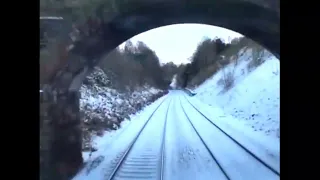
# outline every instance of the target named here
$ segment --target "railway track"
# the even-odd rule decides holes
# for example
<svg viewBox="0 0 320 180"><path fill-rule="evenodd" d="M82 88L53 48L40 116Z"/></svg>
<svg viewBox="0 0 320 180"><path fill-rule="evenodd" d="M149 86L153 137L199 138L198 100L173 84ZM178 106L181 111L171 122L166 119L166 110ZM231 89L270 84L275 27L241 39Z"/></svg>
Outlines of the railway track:
<svg viewBox="0 0 320 180"><path fill-rule="evenodd" d="M182 109L184 114L188 120L188 121L191 125L193 129L196 133L200 139L203 144L210 155L211 157L217 165L222 173L223 173L226 178L226 179L230 180L231 179L226 172L222 167L220 162L217 159L213 153L210 149L208 145L204 140L201 135L200 135L198 130L196 128L193 123L190 119L186 112L181 103L181 100L180 103L181 109Z"/></svg>
<svg viewBox="0 0 320 180"><path fill-rule="evenodd" d="M118 132L114 138L113 136L113 140L105 145L106 147L105 146L106 150L112 143L116 143L115 142L124 132L132 126L132 123L127 126L123 128L121 128L119 134ZM147 123L150 119L159 108L167 99L167 97L165 97L159 104L159 106L158 104L153 112L152 112L147 121Z"/></svg>
<svg viewBox="0 0 320 180"><path fill-rule="evenodd" d="M269 164L264 161L239 142L234 138L232 137L226 132L222 129L205 115L196 107L184 96L184 97L188 103L189 104L191 105L193 109L197 112L211 124L213 129L218 130L219 134L219 136L224 136L223 140L224 139L227 139L238 146L239 151L244 151L248 154L249 154L251 158L250 162L254 161L258 162L263 165L265 169L266 169L271 173L272 173L276 176L280 177L280 172ZM210 149L204 139L200 132L197 129L191 119L189 114L191 113L190 111L186 112L182 104L180 98L180 105L183 111L183 112L202 141L212 156L212 157L216 162L221 170L225 175L227 179L234 179L228 174L228 169L224 168L216 157L217 157ZM201 119L197 119L198 122Z"/></svg>
<svg viewBox="0 0 320 180"><path fill-rule="evenodd" d="M165 179L182 179L186 180L201 179L212 179L225 180L227 179L221 170L218 163L205 142L195 129L192 123L182 111L179 101L178 95L173 102L169 112L167 136L167 142L169 146L166 149L166 168Z"/></svg>
<svg viewBox="0 0 320 180"><path fill-rule="evenodd" d="M163 119L159 118L154 118L154 114L156 113L161 104L157 108L152 114L146 122L125 151L122 155L118 160L110 175L105 179L110 180L115 180L138 179L157 179L162 180L163 178L164 157L165 139L166 123L168 111L171 103L171 99L170 101Z"/></svg>
<svg viewBox="0 0 320 180"><path fill-rule="evenodd" d="M261 158L256 155L256 151L252 152L247 148L247 144L240 140L232 133L219 123L211 120L186 97L181 92L173 93L166 97L158 104L154 110L150 111L143 121L137 121L136 125L132 124L131 129L129 125L118 135L117 141L105 149L104 153L105 157L116 157L115 159L105 160L102 166L102 179L107 180L120 180L143 179L153 180L176 179L183 179L190 180L198 178L201 179L206 179L251 180L259 179L270 180L279 179L280 175L279 170L271 166L265 158ZM80 180L95 179L94 175L90 176L85 176Z"/></svg>

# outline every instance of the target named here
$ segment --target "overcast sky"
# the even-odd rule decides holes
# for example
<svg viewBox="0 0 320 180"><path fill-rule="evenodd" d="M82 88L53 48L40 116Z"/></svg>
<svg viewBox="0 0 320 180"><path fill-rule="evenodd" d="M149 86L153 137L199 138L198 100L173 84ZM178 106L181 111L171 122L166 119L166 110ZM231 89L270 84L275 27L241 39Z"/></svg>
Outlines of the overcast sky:
<svg viewBox="0 0 320 180"><path fill-rule="evenodd" d="M233 31L218 27L214 26L205 25L199 24L178 24L174 25L166 26L150 30L146 32L140 34L130 39L134 44L138 41L142 41L155 51L161 62L162 63L166 63L171 61L175 63L175 64L188 63L188 58L192 55L198 44L198 43L206 37L208 37L212 39L216 37L223 39L226 42L230 42L233 38L237 37L241 37L242 35ZM123 47L125 43L119 46Z"/></svg>

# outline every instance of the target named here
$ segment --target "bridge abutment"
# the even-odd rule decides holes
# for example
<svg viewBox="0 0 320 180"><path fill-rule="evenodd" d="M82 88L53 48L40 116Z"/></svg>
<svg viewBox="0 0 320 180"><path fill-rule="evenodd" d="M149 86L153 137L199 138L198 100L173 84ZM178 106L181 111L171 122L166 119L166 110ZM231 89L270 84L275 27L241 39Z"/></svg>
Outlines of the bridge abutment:
<svg viewBox="0 0 320 180"><path fill-rule="evenodd" d="M50 93L50 97L46 103L47 105L47 111L45 119L43 122L43 131L46 132L46 139L42 142L46 142L43 146L43 162L44 174L42 177L49 180L67 180L76 174L83 164L82 151L82 134L79 104L80 96L80 92L76 91L64 91L60 92L54 91Z"/></svg>

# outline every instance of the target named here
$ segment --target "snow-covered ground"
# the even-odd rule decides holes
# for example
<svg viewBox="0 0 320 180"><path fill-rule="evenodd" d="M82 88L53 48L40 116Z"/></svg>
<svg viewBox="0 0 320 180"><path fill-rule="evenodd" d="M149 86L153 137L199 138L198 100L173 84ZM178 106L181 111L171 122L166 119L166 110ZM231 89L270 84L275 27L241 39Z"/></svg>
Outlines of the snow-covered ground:
<svg viewBox="0 0 320 180"><path fill-rule="evenodd" d="M239 53L239 56L237 65L233 64L228 65L225 69L221 70L206 81L194 90L197 94L197 95L193 97L215 108L221 108L225 114L233 116L233 118L229 118L228 121L234 121L234 123L240 123L248 127L254 131L279 140L280 136L280 90L280 64L278 59L266 51L263 57L265 62L253 70L249 71L247 67L249 62L252 61L252 52L250 48L246 50L242 49ZM232 88L225 92L219 82L219 81L227 72L234 72L234 76L235 82Z"/></svg>
<svg viewBox="0 0 320 180"><path fill-rule="evenodd" d="M212 107L203 103L199 100L188 96L182 90L176 90L161 98L151 105L145 108L142 113L134 117L131 122L124 121L124 126L110 135L94 139L99 151L93 152L92 156L85 159L86 165L73 180L100 179L109 179L116 169L116 179L156 179L156 174L162 173L164 179L213 179L211 178L222 179L250 180L261 179L272 180L279 179L280 166L279 165L279 145L275 144L272 138L267 137L262 134L258 135L253 131L248 130L244 132L245 127L240 123L235 122L218 107ZM256 156L254 156L249 153L218 129L212 123L216 124L220 128L248 150ZM139 136L136 143L131 146L139 132L155 110L154 114ZM116 168L118 163L121 161L125 152L128 153L119 169ZM257 158L261 159L266 165L255 159ZM200 114L193 106L200 109ZM129 146L133 148L129 151L127 151ZM164 146L160 147L163 139ZM164 154L160 153L163 147ZM273 172L269 169L272 169L278 173Z"/></svg>
<svg viewBox="0 0 320 180"><path fill-rule="evenodd" d="M260 133L257 133L248 128L241 123L237 122L231 117L223 112L221 108L217 107L211 107L194 98L185 95L185 99L181 98L181 103L189 117L196 127L206 143L212 151L216 158L221 164L222 167L228 172L230 179L278 179L275 173L270 173L270 170L266 168L263 164L256 160L252 155L245 151L235 142L236 141L278 173L280 173L280 144L273 138L268 137ZM219 127L225 133L223 133L215 126ZM195 106L200 112L200 113L194 108ZM214 123L216 126L211 124L210 122ZM229 137L233 137L234 141Z"/></svg>
<svg viewBox="0 0 320 180"><path fill-rule="evenodd" d="M115 80L112 80L111 75L107 76L100 68L96 68L94 72L89 76L86 79L80 90L81 94L80 105L80 110L83 116L82 118L84 123L83 129L84 131L84 150L91 150L91 145L96 146L90 142L94 139L104 134L105 130L108 130L108 135L112 136L111 130L115 130L126 123L122 123L120 122L131 119L130 115L134 114L160 97L165 93L163 90L156 89L147 85L137 88L132 91L119 92L119 90L115 89L113 85Z"/></svg>
<svg viewBox="0 0 320 180"><path fill-rule="evenodd" d="M105 179L105 175L109 173L109 170L114 168L113 166L116 161L117 163L117 158L121 157L121 153L118 152L123 152L129 145L133 140L141 128L145 123L148 119L158 107L167 101L167 105L168 103L167 96L163 96L150 105L143 109L143 111L137 113L131 116L131 121L126 120L122 122L121 126L118 130L106 133L102 136L93 138L93 143L97 150L96 152L88 153L83 153L84 160L86 165L79 174L74 177L74 180L84 180L91 179L96 180ZM166 105L161 106L166 108Z"/></svg>
<svg viewBox="0 0 320 180"><path fill-rule="evenodd" d="M189 107L188 111L192 119L197 119L199 124L198 120L204 116L210 121L214 123L221 129L235 140L254 154L274 169L280 173L280 144L277 138L271 136L267 136L260 132L255 131L244 124L243 122L239 121L231 115L225 113L222 109L218 107L214 107L207 105L203 103L198 99L185 96L189 99L190 105L186 100L181 103ZM212 134L208 137L219 137L213 132L212 128L203 128L206 127L210 127L210 123L206 122L207 124L202 125L201 133L205 133ZM197 113L192 106L196 107L200 111L202 115L201 117L197 117ZM235 143L231 143L229 147L229 153L236 150L231 147L235 145ZM228 146L225 140L222 140L221 143L223 142L224 146ZM248 168L255 163L250 163L244 168ZM207 142L210 143L214 143L208 139ZM241 170L243 174L247 170ZM226 156L230 156L231 158L232 153L229 155L223 155ZM229 139L225 135L224 138ZM192 113L193 110L196 113ZM238 156L243 156L239 154Z"/></svg>

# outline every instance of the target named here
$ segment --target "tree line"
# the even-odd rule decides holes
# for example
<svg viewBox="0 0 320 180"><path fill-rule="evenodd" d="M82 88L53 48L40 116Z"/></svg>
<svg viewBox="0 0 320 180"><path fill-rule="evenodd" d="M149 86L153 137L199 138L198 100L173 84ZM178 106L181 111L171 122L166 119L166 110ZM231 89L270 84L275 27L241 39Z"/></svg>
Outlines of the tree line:
<svg viewBox="0 0 320 180"><path fill-rule="evenodd" d="M167 89L171 81L173 76L177 71L177 66L171 62L166 64L162 65L161 64L158 57L155 52L144 43L139 41L135 46L131 41L127 41L123 49L119 47L114 50L107 55L105 59L104 58L98 66L103 69L106 74L109 75L113 74L115 82L115 87L120 90L127 90L131 91L137 87L145 85L149 85L161 89Z"/></svg>
<svg viewBox="0 0 320 180"><path fill-rule="evenodd" d="M241 49L251 47L258 50L253 52L261 52L263 48L250 39L245 37L238 37L240 38L235 38L230 42L226 42L219 38L212 39L206 38L198 44L197 48L192 55L190 59L191 62L187 64L178 67L177 76L177 85L181 87L191 86L195 86L199 85L214 74L219 70L232 62L237 63L238 58L238 54Z"/></svg>

